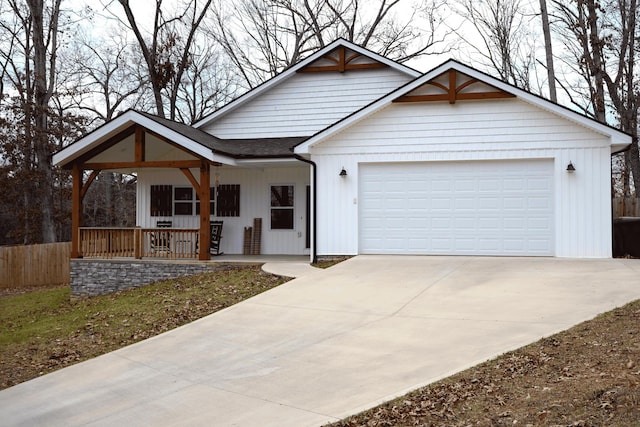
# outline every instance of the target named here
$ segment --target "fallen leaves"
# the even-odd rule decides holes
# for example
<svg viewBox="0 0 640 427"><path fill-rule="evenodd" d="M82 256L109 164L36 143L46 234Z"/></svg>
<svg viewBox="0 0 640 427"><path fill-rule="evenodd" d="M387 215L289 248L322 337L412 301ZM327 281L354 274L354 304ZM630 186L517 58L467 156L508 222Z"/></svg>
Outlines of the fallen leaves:
<svg viewBox="0 0 640 427"><path fill-rule="evenodd" d="M262 272L259 266L220 266L212 273L187 277L108 295L93 298L70 300L67 289L65 294L60 292L46 305L33 293L31 302L24 293L17 294L24 309L15 310L15 318L3 318L0 331L7 336L27 335L24 340L16 340L0 347L0 389L4 388L159 334L207 315L276 286L288 280ZM29 335L29 329L34 325L40 325L41 332ZM1 296L10 300L15 295ZM27 308L31 303L36 309Z"/></svg>
<svg viewBox="0 0 640 427"><path fill-rule="evenodd" d="M514 426L637 427L640 416L640 374L636 362L640 357L640 300L571 329L490 361L411 393L398 399L332 425L333 427L378 426L442 426L451 427L484 426Z"/></svg>

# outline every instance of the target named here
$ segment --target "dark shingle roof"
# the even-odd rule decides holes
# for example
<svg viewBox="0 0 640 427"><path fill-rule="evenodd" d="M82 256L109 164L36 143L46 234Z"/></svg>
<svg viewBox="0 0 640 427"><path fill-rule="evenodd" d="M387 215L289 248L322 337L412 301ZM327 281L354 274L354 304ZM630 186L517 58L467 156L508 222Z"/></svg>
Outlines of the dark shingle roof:
<svg viewBox="0 0 640 427"><path fill-rule="evenodd" d="M144 112L139 113L163 126L168 128L200 144L209 148L215 153L226 155L235 158L271 158L294 157L293 147L305 140L308 137L264 138L240 139L220 139L201 130L182 123L177 122Z"/></svg>

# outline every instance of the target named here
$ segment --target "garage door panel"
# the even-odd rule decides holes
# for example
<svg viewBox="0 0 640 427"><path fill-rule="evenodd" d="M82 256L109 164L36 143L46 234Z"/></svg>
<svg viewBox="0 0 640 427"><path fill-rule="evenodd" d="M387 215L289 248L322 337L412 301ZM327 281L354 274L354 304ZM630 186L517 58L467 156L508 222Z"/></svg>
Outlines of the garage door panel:
<svg viewBox="0 0 640 427"><path fill-rule="evenodd" d="M476 250L478 249L483 250L478 247L478 241L474 238L455 238L454 241L454 248L455 252Z"/></svg>
<svg viewBox="0 0 640 427"><path fill-rule="evenodd" d="M446 252L453 251L453 239L451 238L436 238L438 237L431 239L431 246L433 250L439 252L439 251Z"/></svg>
<svg viewBox="0 0 640 427"><path fill-rule="evenodd" d="M503 226L503 221L499 218L482 218L482 217L478 219L478 225L480 230L491 231L500 230Z"/></svg>
<svg viewBox="0 0 640 427"><path fill-rule="evenodd" d="M456 198L454 202L454 207L456 211L475 211L476 209L476 202L474 198L472 197L456 197Z"/></svg>
<svg viewBox="0 0 640 427"><path fill-rule="evenodd" d="M448 194L452 189L452 184L451 180L447 179L438 178L434 178L431 182L431 191L435 194L440 193L444 193Z"/></svg>
<svg viewBox="0 0 640 427"><path fill-rule="evenodd" d="M431 202L432 210L446 210L447 212L451 209L453 201L450 199L440 198L436 197L431 199Z"/></svg>
<svg viewBox="0 0 640 427"><path fill-rule="evenodd" d="M487 178L483 179L478 179L478 192L495 192L501 190L501 181L496 178Z"/></svg>
<svg viewBox="0 0 640 427"><path fill-rule="evenodd" d="M456 192L464 194L465 193L474 193L477 189L476 181L472 179L463 179L457 178L454 183L454 188Z"/></svg>
<svg viewBox="0 0 640 427"><path fill-rule="evenodd" d="M497 210L501 209L503 204L501 199L497 197L483 197L478 199L478 208L482 210Z"/></svg>
<svg viewBox="0 0 640 427"><path fill-rule="evenodd" d="M504 192L519 192L523 190L523 188L527 188L527 180L520 178L504 178L502 190Z"/></svg>
<svg viewBox="0 0 640 427"><path fill-rule="evenodd" d="M521 239L504 239L504 248L506 252L515 252L517 253L522 252L527 250L526 243Z"/></svg>
<svg viewBox="0 0 640 427"><path fill-rule="evenodd" d="M518 161L442 162L362 165L360 169L360 253L520 255L553 255L553 162L549 160Z"/></svg>
<svg viewBox="0 0 640 427"><path fill-rule="evenodd" d="M546 217L531 217L526 220L527 227L529 230L541 232L551 232L551 225Z"/></svg>
<svg viewBox="0 0 640 427"><path fill-rule="evenodd" d="M526 220L525 222L519 217L505 217L503 222L503 226L505 231L512 231L520 233L524 232L527 228Z"/></svg>
<svg viewBox="0 0 640 427"><path fill-rule="evenodd" d="M431 221L431 232L436 232L440 230L445 231L450 230L452 221L450 217L445 218L433 217L432 217L430 223Z"/></svg>
<svg viewBox="0 0 640 427"><path fill-rule="evenodd" d="M536 178L532 177L527 180L527 189L531 191L539 191L544 193L548 191L551 186L551 177L544 177Z"/></svg>
<svg viewBox="0 0 640 427"><path fill-rule="evenodd" d="M528 243L529 248L528 248L530 252L539 253L543 255L547 254L551 249L550 242L547 240L529 240Z"/></svg>
<svg viewBox="0 0 640 427"><path fill-rule="evenodd" d="M453 225L456 229L465 230L474 230L476 226L476 222L475 218L471 217L455 217L454 220Z"/></svg>
<svg viewBox="0 0 640 427"><path fill-rule="evenodd" d="M546 212L551 209L551 200L547 197L536 197L534 196L527 199L527 206L528 210L532 211L539 210Z"/></svg>
<svg viewBox="0 0 640 427"><path fill-rule="evenodd" d="M509 210L515 210L520 211L525 209L528 203L528 199L522 197L520 195L516 196L505 196L500 200L502 200L503 208Z"/></svg>

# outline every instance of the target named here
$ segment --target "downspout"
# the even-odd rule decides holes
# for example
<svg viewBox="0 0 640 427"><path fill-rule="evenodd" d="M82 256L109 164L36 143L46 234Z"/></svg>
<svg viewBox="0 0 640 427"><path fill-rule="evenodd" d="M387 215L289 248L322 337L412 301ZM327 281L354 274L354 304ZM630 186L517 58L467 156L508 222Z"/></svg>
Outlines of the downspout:
<svg viewBox="0 0 640 427"><path fill-rule="evenodd" d="M317 185L317 165L312 161L304 158L297 154L294 154L294 157L298 160L309 164L312 166L313 176L313 184L311 189L313 194L312 201L313 206L312 211L313 218L312 225L312 263L316 264L318 260L317 255L317 226L317 206L316 202L317 198L317 193L316 189Z"/></svg>

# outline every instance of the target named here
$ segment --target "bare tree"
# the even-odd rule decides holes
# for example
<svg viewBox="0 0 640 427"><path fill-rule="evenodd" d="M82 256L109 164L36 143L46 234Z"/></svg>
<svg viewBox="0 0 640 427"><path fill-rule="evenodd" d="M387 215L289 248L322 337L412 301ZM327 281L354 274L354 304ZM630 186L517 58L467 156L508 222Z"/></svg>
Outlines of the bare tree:
<svg viewBox="0 0 640 427"><path fill-rule="evenodd" d="M176 86L176 119L181 122L191 124L210 114L217 108L229 102L235 95L239 87L236 81L237 77L232 71L231 64L226 63L215 47L207 43L201 43L193 51L189 65L185 70L181 83Z"/></svg>
<svg viewBox="0 0 640 427"><path fill-rule="evenodd" d="M625 158L626 169L630 170L635 191L640 190L640 159L638 151L638 115L640 111L640 77L636 67L640 54L638 39L640 35L640 21L637 0L579 0L570 3L553 0L559 25L557 29L563 38L567 53L564 63L573 73L579 76L583 84L565 88L566 92L576 100L572 93L574 87L586 87L589 93L588 104L574 101L585 113L604 123L616 120L620 128L633 136L633 143ZM629 185L625 185L625 194L632 190Z"/></svg>
<svg viewBox="0 0 640 427"><path fill-rule="evenodd" d="M448 34L443 25L445 5L442 0L426 0L401 14L398 0L268 0L243 0L231 5L222 1L216 5L213 20L209 24L209 32L222 47L236 68L245 86L250 88L275 75L335 39L341 37L401 62L431 53L441 53L450 47L444 42Z"/></svg>
<svg viewBox="0 0 640 427"><path fill-rule="evenodd" d="M540 0L540 5L542 25L544 37L546 64L550 100L557 103L556 81L551 34L548 12L546 0Z"/></svg>
<svg viewBox="0 0 640 427"><path fill-rule="evenodd" d="M166 10L163 9L163 0L155 0L153 26L150 32L149 39L143 34L143 28L134 14L129 0L118 0L125 14L129 26L135 36L148 69L149 79L152 88L157 114L165 118L165 96L168 109L168 118L175 119L177 104L178 88L182 81L182 77L191 62L192 49L201 23L210 8L212 0L206 0L200 6L198 0L190 0L182 4L182 9L170 18L165 17Z"/></svg>
<svg viewBox="0 0 640 427"><path fill-rule="evenodd" d="M0 51L3 67L2 72L3 82L9 82L13 95L10 108L14 108L13 120L15 125L20 126L19 131L12 133L12 139L4 142L11 151L8 157L21 163L13 165L25 173L22 184L25 190L22 197L24 209L25 230L38 230L39 237L32 232L25 233L24 243L32 241L49 242L56 241L53 195L55 181L51 163L51 155L55 146L51 138L50 119L51 113L50 101L56 89L56 77L59 42L58 37L60 32L61 0L7 0L0 22L3 37Z"/></svg>
<svg viewBox="0 0 640 427"><path fill-rule="evenodd" d="M534 64L535 47L528 23L530 16L522 0L459 0L457 11L459 15L473 25L479 37L479 43L471 36L459 33L462 38L486 61L486 65L495 70L501 79L528 90L530 89L530 77Z"/></svg>
<svg viewBox="0 0 640 427"><path fill-rule="evenodd" d="M42 179L40 197L42 212L41 218L42 226L42 242L56 242L55 226L53 220L53 192L49 183L53 182L51 155L53 151L48 135L48 105L54 89L57 51L58 22L60 11L61 0L54 0L48 9L50 14L45 21L44 8L44 0L27 0L32 28L33 55L34 111L32 112L35 126L33 135L34 139L34 148L38 170L40 171Z"/></svg>
<svg viewBox="0 0 640 427"><path fill-rule="evenodd" d="M77 63L77 68L73 70L72 81L70 85L73 90L68 94L76 108L86 112L99 124L112 119L119 112L144 104L146 89L148 82L146 73L134 47L128 42L126 38L114 31L99 41L92 37L88 37L81 34L74 42L74 48L64 59L64 63Z"/></svg>

